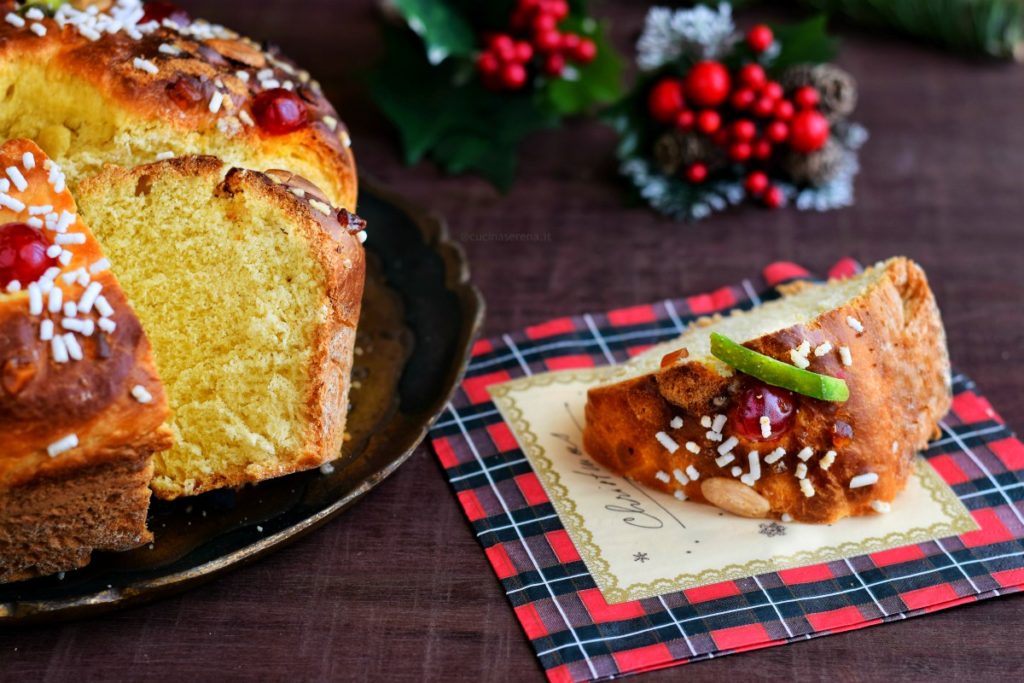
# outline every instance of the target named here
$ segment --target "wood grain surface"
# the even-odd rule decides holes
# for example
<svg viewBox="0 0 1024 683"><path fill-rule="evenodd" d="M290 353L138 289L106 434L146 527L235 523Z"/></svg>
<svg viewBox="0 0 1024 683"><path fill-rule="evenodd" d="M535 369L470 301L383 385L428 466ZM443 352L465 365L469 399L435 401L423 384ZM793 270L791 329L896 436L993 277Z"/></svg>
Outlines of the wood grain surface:
<svg viewBox="0 0 1024 683"><path fill-rule="evenodd" d="M839 62L859 79L861 98L856 116L873 134L863 153L855 208L823 214L743 208L696 225L677 225L641 208L624 208L611 154L614 136L597 122L581 122L538 136L525 148L519 180L506 197L476 179L444 177L428 164L409 169L400 164L394 133L369 104L360 73L380 51L373 1L196 1L182 3L200 15L281 45L319 78L352 130L359 167L444 215L465 245L490 310L484 334L497 334L560 315L605 309L706 290L743 278L773 259L792 260L819 271L846 254L868 262L898 253L923 263L942 307L955 366L971 375L1012 427L1024 428L1024 249L1024 67L968 61L888 36L839 27L844 40ZM423 446L407 465L337 521L277 554L181 596L85 622L0 632L0 679L34 681L127 679L136 680L541 680L540 668L433 455ZM644 680L840 679L859 680L1007 679L1024 669L1024 599L1006 597L921 618L648 674ZM630 55L648 2L594 2L596 12L613 20L614 39Z"/></svg>

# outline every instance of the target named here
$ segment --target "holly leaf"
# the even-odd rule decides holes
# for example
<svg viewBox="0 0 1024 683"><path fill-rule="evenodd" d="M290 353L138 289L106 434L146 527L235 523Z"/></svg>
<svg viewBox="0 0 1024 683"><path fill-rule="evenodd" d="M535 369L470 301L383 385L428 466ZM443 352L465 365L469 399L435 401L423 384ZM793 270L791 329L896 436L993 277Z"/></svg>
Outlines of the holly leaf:
<svg viewBox="0 0 1024 683"><path fill-rule="evenodd" d="M401 137L407 164L417 163L440 138L454 113L455 104L443 95L445 86L450 84L451 71L443 67L433 68L424 58L424 46L410 32L389 25L384 27L382 36L386 47L385 57L366 75L371 97L380 109L395 125Z"/></svg>
<svg viewBox="0 0 1024 683"><path fill-rule="evenodd" d="M581 113L596 105L614 101L621 97L624 61L607 38L607 26L590 19L571 17L561 25L565 30L593 40L597 48L597 57L586 65L570 65L566 67L565 77L548 80L542 91L547 103L555 113L565 116Z"/></svg>
<svg viewBox="0 0 1024 683"><path fill-rule="evenodd" d="M424 46L411 32L392 27L384 29L385 57L368 75L368 87L376 104L399 130L407 164L417 163L428 155L448 173L477 172L503 191L507 190L514 177L518 149L526 137L534 131L555 125L559 119L532 94L489 91L462 71L465 65L452 60L435 67L431 66L423 56Z"/></svg>
<svg viewBox="0 0 1024 683"><path fill-rule="evenodd" d="M514 149L500 148L484 138L469 133L454 133L440 142L433 151L432 157L447 173L456 174L475 172L485 178L503 193L508 190L514 179L517 162Z"/></svg>
<svg viewBox="0 0 1024 683"><path fill-rule="evenodd" d="M443 0L392 0L395 7L402 15L412 30L421 37L425 45L429 62L435 65L439 64L451 55L463 57L471 56L475 47L475 35L471 27L464 17Z"/></svg>
<svg viewBox="0 0 1024 683"><path fill-rule="evenodd" d="M826 33L826 15L820 15L801 23L794 25L772 25L772 30L780 46L780 51L771 62L769 66L773 73L778 73L787 68L796 64L812 63L816 64L830 61L837 53L838 41Z"/></svg>
<svg viewBox="0 0 1024 683"><path fill-rule="evenodd" d="M516 0L425 0L429 3L443 1L464 18L478 33L485 34L489 32L508 32L509 19L518 3Z"/></svg>
<svg viewBox="0 0 1024 683"><path fill-rule="evenodd" d="M653 124L647 109L647 97L652 85L665 74L667 70L661 70L655 73L641 74L629 93L602 113L601 119L616 130L619 140L616 152L619 159L623 160L631 157L644 155L644 150L649 149L654 137Z"/></svg>
<svg viewBox="0 0 1024 683"><path fill-rule="evenodd" d="M430 157L450 174L474 172L487 179L501 191L506 193L514 179L519 148L530 134L557 124L559 118L538 106L537 100L529 95L511 96L486 90L474 82L460 88L458 115L449 119L445 130L437 144L431 151Z"/></svg>

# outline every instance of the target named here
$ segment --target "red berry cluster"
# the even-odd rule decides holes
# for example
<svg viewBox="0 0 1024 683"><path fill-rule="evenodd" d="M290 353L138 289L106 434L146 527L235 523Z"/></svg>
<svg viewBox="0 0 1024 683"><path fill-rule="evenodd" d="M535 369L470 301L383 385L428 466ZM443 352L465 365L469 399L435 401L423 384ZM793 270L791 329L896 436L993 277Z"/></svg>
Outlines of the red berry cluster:
<svg viewBox="0 0 1024 683"><path fill-rule="evenodd" d="M826 144L830 133L827 119L818 111L819 93L811 86L799 87L787 97L779 83L768 79L762 65L753 62L742 65L733 75L718 61L702 61L694 65L683 79L665 78L656 83L648 95L648 108L651 116L660 123L675 126L684 132L695 131L707 136L724 149L732 162L756 167L746 176L745 187L748 194L761 199L769 207L781 206L785 199L779 187L771 185L767 174L761 168L768 166L777 149L785 145L794 152L806 154L816 151ZM747 33L746 40L752 50L760 54L774 42L771 28L758 24ZM706 164L697 161L685 169L686 178L693 183L703 182L709 173Z"/></svg>
<svg viewBox="0 0 1024 683"><path fill-rule="evenodd" d="M527 68L535 59L542 72L553 77L561 76L568 62L583 64L591 62L598 54L595 42L577 34L559 31L558 24L570 14L567 0L518 0L510 21L511 33L495 33L488 38L486 48L477 57L477 67L487 88L494 90L516 90L525 86L528 76Z"/></svg>

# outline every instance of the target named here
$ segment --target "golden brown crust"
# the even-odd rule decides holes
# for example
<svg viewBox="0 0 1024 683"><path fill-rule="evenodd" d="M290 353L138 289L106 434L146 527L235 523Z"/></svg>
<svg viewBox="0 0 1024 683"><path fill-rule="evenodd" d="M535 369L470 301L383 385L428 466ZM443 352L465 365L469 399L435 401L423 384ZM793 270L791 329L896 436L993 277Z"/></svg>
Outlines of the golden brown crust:
<svg viewBox="0 0 1024 683"><path fill-rule="evenodd" d="M338 457L344 437L356 333L365 279L365 253L356 233L339 224L337 211L322 199L310 195L305 182L295 177L283 180L255 171L231 169L222 186L229 191L255 192L279 206L301 229L310 247L312 259L322 267L327 277L325 295L329 303L328 320L317 329L312 347L312 359L309 369L311 391L307 401L311 421L297 459L276 469L250 467L243 478L225 481L219 486L237 486L319 466ZM203 482L197 481L198 492Z"/></svg>
<svg viewBox="0 0 1024 683"><path fill-rule="evenodd" d="M826 340L836 348L847 345L855 362L845 367L836 353L812 358L810 370L847 379L851 399L841 404L800 397L793 428L779 438L754 442L737 435L736 461L723 469L715 464L718 443L707 439L699 418L727 412L730 405L716 406L714 400L730 399L743 385L743 377L723 377L714 369L696 362L681 361L649 374L589 391L584 439L587 452L614 471L671 494L681 489L688 498L705 502L700 479L681 486L673 479L666 483L655 476L694 465L703 479L728 475L732 465L747 467L747 452L757 449L762 457L781 445L788 454L774 466L762 465L762 475L752 488L769 502L772 517L788 514L798 521L826 523L850 515L872 514L874 501L891 502L906 485L917 451L924 448L950 403L949 363L940 315L922 269L908 259L896 258L880 266L886 272L863 296L806 324L789 328L749 341L745 346L789 363L788 351L807 339L812 349ZM795 455L806 446L816 453L806 463L815 494L807 498L793 473L800 462ZM852 477L869 472L879 475L877 484L849 489ZM653 436L663 430L682 447L672 455ZM834 463L826 471L818 462L829 449L837 452ZM865 332L857 333L846 320L849 315L862 322ZM685 420L682 429L671 429L668 422L678 414ZM700 446L700 454L693 454L681 446L690 440ZM725 437L733 435L726 426Z"/></svg>
<svg viewBox="0 0 1024 683"><path fill-rule="evenodd" d="M54 551L42 565L54 572L65 557L68 569L85 562L93 548L132 547L146 537L145 514L148 498L136 490L123 490L123 473L148 471L152 453L171 447L171 436L164 423L169 414L165 395L153 364L149 343L112 272L94 272L90 281L102 284L102 294L115 311L110 317L117 325L112 333L97 329L91 336L77 336L84 358L79 361L56 363L50 343L39 340L41 322L52 319L59 333L63 316L45 311L40 315L30 314L27 291L0 294L0 436L0 542L13 549L34 547L48 537ZM26 191L10 193L27 206L50 205L57 212L78 213L69 192L56 192L49 183L43 151L29 141L13 140L0 147L0 168L19 167L28 185ZM76 216L67 231L85 234L86 243L74 247L73 258L61 273L69 273L96 263L103 256L92 234ZM88 535L70 521L50 533L40 520L53 517L59 510L61 515L90 516L95 527ZM20 566L20 571L35 572L26 557L12 550L1 553L0 577L6 567ZM65 301L79 301L85 288L79 283L68 283L58 276L53 286L61 290ZM51 458L47 446L70 434L77 436L78 446ZM27 221L29 213L0 207L0 224ZM105 490L111 503L91 511L74 505L92 505ZM134 387L143 386L153 399L143 404L131 395ZM30 170L21 165L26 151L35 157L36 167ZM67 497L42 498L63 487L70 492ZM93 545L93 540L106 538L102 545Z"/></svg>
<svg viewBox="0 0 1024 683"><path fill-rule="evenodd" d="M287 216L290 225L301 234L308 245L311 259L321 267L326 277L324 296L328 304L328 318L315 332L309 373L311 390L307 400L309 421L302 443L293 457L279 459L275 467L251 465L243 472L197 475L194 484L187 493L193 495L218 488L233 487L315 467L338 457L343 440L356 328L359 317L365 273L365 255L356 230L340 225L337 211L308 190L309 184L292 174L270 174L234 168L225 171L225 164L216 158L199 156L178 158L128 169L111 166L81 184L82 193L114 184L126 184L135 187L161 175L206 176L219 194L227 196L247 194L275 206ZM154 494L163 499L173 499L186 493L179 484L169 487L154 481Z"/></svg>
<svg viewBox="0 0 1024 683"><path fill-rule="evenodd" d="M297 150L309 155L334 186L323 188L334 203L354 211L357 193L357 175L348 132L315 80L274 48L266 48L223 27L198 21L187 27L164 25L134 37L124 30L102 34L92 41L70 22L63 26L50 17L19 27L0 20L0 60L16 66L21 60L63 70L76 80L93 86L111 106L138 119L226 138L274 157L287 158ZM307 106L308 125L285 135L270 135L245 121L252 118L252 97L274 83L288 84ZM14 2L0 0L0 18L15 7ZM224 97L216 113L209 106L217 91ZM136 65L136 57L156 67L153 74ZM39 24L47 31L42 37L31 31L32 24Z"/></svg>

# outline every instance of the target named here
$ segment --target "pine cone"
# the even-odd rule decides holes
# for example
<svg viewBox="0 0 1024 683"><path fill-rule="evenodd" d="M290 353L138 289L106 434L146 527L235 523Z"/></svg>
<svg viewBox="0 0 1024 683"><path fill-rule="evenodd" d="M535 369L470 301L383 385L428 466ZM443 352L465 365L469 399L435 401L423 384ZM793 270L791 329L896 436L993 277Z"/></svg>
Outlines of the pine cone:
<svg viewBox="0 0 1024 683"><path fill-rule="evenodd" d="M682 137L677 131L670 131L659 137L654 145L653 154L656 165L665 175L673 175L678 172L682 164Z"/></svg>
<svg viewBox="0 0 1024 683"><path fill-rule="evenodd" d="M855 79L847 72L831 64L822 64L815 67L812 72L813 84L818 91L821 99L819 107L822 113L832 122L849 116L854 110L857 100L857 88Z"/></svg>
<svg viewBox="0 0 1024 683"><path fill-rule="evenodd" d="M812 64L797 64L786 69L781 75L779 79L779 83L787 94L791 94L796 89L803 86L812 85L813 81L813 72L816 65Z"/></svg>
<svg viewBox="0 0 1024 683"><path fill-rule="evenodd" d="M815 152L808 154L789 152L782 158L782 168L795 184L804 185L820 186L833 179L842 167L843 156L845 152L841 145L833 139L829 139L823 148Z"/></svg>
<svg viewBox="0 0 1024 683"><path fill-rule="evenodd" d="M696 162L705 163L711 171L724 164L724 157L710 139L705 136L695 133L682 133L678 131L670 131L661 136L655 143L654 152L654 158L660 170L667 175L672 175Z"/></svg>
<svg viewBox="0 0 1024 683"><path fill-rule="evenodd" d="M835 65L826 63L817 65L807 64L796 65L786 70L780 78L780 83L786 92L790 93L800 87L811 85L819 92L820 98L819 110L831 122L847 117L853 112L857 101L857 88L855 79L847 72Z"/></svg>

